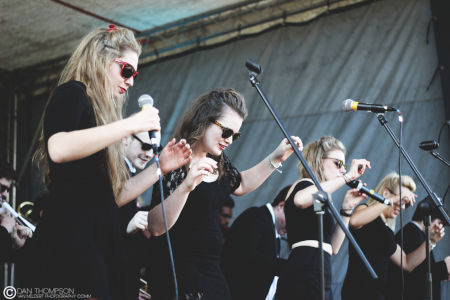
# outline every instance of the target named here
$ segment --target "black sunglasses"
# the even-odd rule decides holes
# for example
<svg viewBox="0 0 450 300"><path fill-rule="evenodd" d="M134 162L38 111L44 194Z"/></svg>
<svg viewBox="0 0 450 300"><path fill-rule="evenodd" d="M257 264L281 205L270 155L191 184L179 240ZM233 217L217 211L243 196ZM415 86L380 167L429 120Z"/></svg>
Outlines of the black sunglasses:
<svg viewBox="0 0 450 300"><path fill-rule="evenodd" d="M141 143L141 147L142 151L148 151L152 149L152 145L148 143L143 142L143 141L136 136L137 135L132 134L132 137L139 141Z"/></svg>
<svg viewBox="0 0 450 300"><path fill-rule="evenodd" d="M345 163L341 160L336 158L328 157L323 157L326 159L332 159L337 168L340 169L342 167L344 167L344 169L347 169L347 167Z"/></svg>
<svg viewBox="0 0 450 300"><path fill-rule="evenodd" d="M232 136L232 140L235 141L241 136L241 133L238 132L236 133L235 134L233 130L226 127L225 127L216 120L213 120L211 121L222 129L222 138L226 139Z"/></svg>
<svg viewBox="0 0 450 300"><path fill-rule="evenodd" d="M121 76L125 79L129 79L131 77L137 78L135 77L139 74L138 73L131 64L128 63L124 61L118 59L114 60L121 65L121 73L120 71Z"/></svg>
<svg viewBox="0 0 450 300"><path fill-rule="evenodd" d="M5 185L0 184L0 193L2 193L6 191L9 193L10 191L10 187L9 187Z"/></svg>

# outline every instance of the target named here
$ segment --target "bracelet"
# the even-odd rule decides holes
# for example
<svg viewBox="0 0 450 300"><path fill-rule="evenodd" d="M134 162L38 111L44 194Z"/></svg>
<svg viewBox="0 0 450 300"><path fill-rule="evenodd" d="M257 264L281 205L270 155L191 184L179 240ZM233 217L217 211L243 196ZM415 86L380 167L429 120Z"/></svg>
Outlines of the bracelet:
<svg viewBox="0 0 450 300"><path fill-rule="evenodd" d="M282 163L280 161L276 166L273 162L270 157L268 159L270 164L275 170L281 174L283 172L277 168L282 167Z"/></svg>
<svg viewBox="0 0 450 300"><path fill-rule="evenodd" d="M346 184L350 182L351 181L353 180L350 178L345 174L342 175L342 176Z"/></svg>
<svg viewBox="0 0 450 300"><path fill-rule="evenodd" d="M341 208L340 211L340 215L346 217L351 217L353 213L353 212L350 213L350 214L345 211L349 211L348 210L352 211L353 210L349 209L346 210Z"/></svg>

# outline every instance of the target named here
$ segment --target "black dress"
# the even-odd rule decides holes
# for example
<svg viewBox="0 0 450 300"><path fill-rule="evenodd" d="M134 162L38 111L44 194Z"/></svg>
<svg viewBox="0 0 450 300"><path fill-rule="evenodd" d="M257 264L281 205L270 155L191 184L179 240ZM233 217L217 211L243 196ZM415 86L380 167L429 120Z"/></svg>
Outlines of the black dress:
<svg viewBox="0 0 450 300"><path fill-rule="evenodd" d="M220 266L220 256L222 248L222 235L219 223L219 213L221 204L227 200L229 195L240 186L241 176L237 169L232 166L228 159L224 154L224 174L219 180L210 183L204 182L200 183L189 195L185 205L177 221L170 231L178 282L180 299L214 299L221 300L232 299ZM152 266L150 272L149 289L153 299L173 299L174 290L167 247L166 234L156 239L153 244L154 248L152 252ZM184 179L187 173L183 167L164 176L164 193L165 197L169 196ZM155 184L151 206L152 208L160 203L160 192L159 185Z"/></svg>
<svg viewBox="0 0 450 300"><path fill-rule="evenodd" d="M120 256L118 222L118 208L115 202L111 183L107 172L106 149L85 158L65 163L54 163L49 158L49 163L51 183L48 187L50 195L49 207L44 213L42 220L37 229L31 243L26 243L32 250L35 276L33 276L28 286L75 288L74 295L87 295L105 300L112 299L123 300ZM43 128L46 146L48 140L53 134L95 127L97 122L83 82L71 81L56 88L46 112Z"/></svg>
<svg viewBox="0 0 450 300"><path fill-rule="evenodd" d="M425 260L411 272L404 272L404 299L413 300L422 300L426 298L426 288L427 280L426 276L427 268L426 260ZM425 233L417 225L410 221L403 229L403 248L405 253L408 254L416 249L425 241L426 237ZM445 261L436 262L432 251L430 257L431 262L432 282L432 295L434 300L441 300L441 280L447 279L448 274ZM391 262L390 262L388 287L386 294L386 299L392 300L397 299L401 299L401 279L400 268ZM400 230L395 236L396 241L400 244Z"/></svg>
<svg viewBox="0 0 450 300"><path fill-rule="evenodd" d="M277 299L283 300L302 299L312 300L321 298L320 285L320 250L316 248L305 246L301 246L291 250L286 266L282 271L278 282L277 291ZM298 208L294 203L294 197L297 192L314 184L309 181L300 181L296 186L285 203L286 228L288 233L288 240L290 248L295 243L306 240L318 240L318 226L317 217L312 206L305 209ZM331 268L330 255L324 251L325 281L325 292L327 300L332 300L331 285ZM331 214L326 210L323 218L324 236L324 243L331 243L331 238L334 226L333 220Z"/></svg>
<svg viewBox="0 0 450 300"><path fill-rule="evenodd" d="M349 264L342 290L342 300L364 299L373 300L383 300L386 286L388 279L388 270L390 258L396 251L397 247L392 230L385 225L381 217L379 217L359 229L350 229L353 236L373 268L378 277L376 280L372 279L369 273L363 264L360 258L355 251L353 247L349 247Z"/></svg>

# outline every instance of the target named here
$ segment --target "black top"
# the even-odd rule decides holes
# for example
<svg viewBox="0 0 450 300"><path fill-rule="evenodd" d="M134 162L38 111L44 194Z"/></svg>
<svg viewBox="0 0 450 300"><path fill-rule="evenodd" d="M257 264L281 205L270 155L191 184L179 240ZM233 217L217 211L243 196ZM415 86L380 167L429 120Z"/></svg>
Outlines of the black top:
<svg viewBox="0 0 450 300"><path fill-rule="evenodd" d="M282 271L277 286L277 299L287 300L296 299L311 299L309 300L321 299L320 286L319 282L320 274L320 249L313 247L304 246L291 249L286 267ZM304 209L297 207L294 202L294 198L296 193L314 184L311 181L303 180L296 184L292 192L286 201L284 208L289 246L301 241L310 240L319 240L318 218L312 205ZM327 300L332 299L331 286L331 255L324 251L324 262L325 296ZM326 209L323 218L323 241L330 244L334 226L331 214Z"/></svg>
<svg viewBox="0 0 450 300"><path fill-rule="evenodd" d="M397 249L397 244L394 238L394 235L391 229L385 225L380 216L373 221L358 229L351 228L351 232L358 244L370 263L378 277L378 280L373 280L353 247L349 247L349 264L342 291L342 300L353 299L375 299L380 300L384 299L384 292L388 279L388 268L390 258Z"/></svg>
<svg viewBox="0 0 450 300"><path fill-rule="evenodd" d="M224 173L220 180L211 183L201 182L189 195L185 205L177 221L170 231L170 236L172 243L181 298L185 295L202 295L202 299L229 299L229 292L224 278L220 268L220 255L222 248L222 235L219 223L219 213L222 203L227 201L229 194L239 187L241 180L241 175L224 154ZM172 279L169 270L166 236L156 238L154 246L155 252L151 254L156 260L152 266L155 272L151 272L150 293L157 299L167 297L167 293L173 293ZM186 177L187 170L183 167L165 175L163 183L165 199L167 198ZM159 184L155 184L152 198L151 209L160 203L160 193Z"/></svg>
<svg viewBox="0 0 450 300"><path fill-rule="evenodd" d="M313 205L310 206L304 209L295 206L294 197L297 192L314 184L310 181L302 180L297 184L287 200L286 200L284 208L286 220L286 228L288 232L288 240L290 248L295 243L306 240L319 240L319 236L317 220L317 216L314 211ZM324 238L324 243L331 243L331 238L333 231L334 224L333 222L332 215L326 210L323 218Z"/></svg>
<svg viewBox="0 0 450 300"><path fill-rule="evenodd" d="M222 257L222 263L225 275L229 284L233 299L264 299L268 292L274 277L279 274L286 260L277 258L276 248L275 229L272 215L266 206L248 208L234 221L230 229L227 241L224 246Z"/></svg>
<svg viewBox="0 0 450 300"><path fill-rule="evenodd" d="M49 163L51 183L48 187L50 196L49 208L45 212L34 236L32 245L37 263L36 270L37 274L30 286L75 288L75 294L85 293L103 300L112 299L124 299L121 288L121 271L119 251L118 209L114 199L113 192L106 165L106 149L85 158L65 163L54 163L49 158ZM53 134L95 127L97 122L83 82L70 81L56 88L46 111L43 128L46 146L48 140Z"/></svg>
<svg viewBox="0 0 450 300"><path fill-rule="evenodd" d="M404 272L404 299L413 300L421 300L425 299L426 293L426 277L427 267L426 260L425 260L411 272ZM405 253L408 254L416 249L425 241L426 237L425 233L415 224L410 221L403 229L403 248ZM433 288L432 291L434 300L441 300L440 281L447 279L447 270L445 261L435 262L433 251L430 256ZM391 262L390 261L389 276L389 281L385 299L401 299L401 279L400 268ZM400 244L400 230L395 236L396 241Z"/></svg>

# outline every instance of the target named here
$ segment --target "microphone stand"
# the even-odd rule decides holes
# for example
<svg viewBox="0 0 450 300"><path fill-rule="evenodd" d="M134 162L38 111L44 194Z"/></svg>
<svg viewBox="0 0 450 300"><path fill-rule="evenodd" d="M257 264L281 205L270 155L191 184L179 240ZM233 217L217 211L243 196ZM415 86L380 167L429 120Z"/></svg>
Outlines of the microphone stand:
<svg viewBox="0 0 450 300"><path fill-rule="evenodd" d="M325 299L324 265L323 234L323 220L324 208L326 208L332 215L346 235L367 268L372 278L377 279L377 276L367 259L364 255L348 229L343 222L338 213L331 200L331 196L324 191L315 175L310 168L301 152L299 151L287 130L276 112L267 98L256 75L261 72L261 66L248 58L246 66L249 70L249 79L253 87L255 87L260 96L272 115L274 119L289 142L298 158L310 176L319 191L313 195L314 203L314 208L318 217L319 231L319 241L321 273L320 282L322 299Z"/></svg>
<svg viewBox="0 0 450 300"><path fill-rule="evenodd" d="M432 284L431 261L431 257L430 236L431 214L433 209L431 206L431 202L425 201L421 201L423 202L419 203L420 207L425 213L423 217L424 227L425 225L426 243L426 260L425 258L426 264L426 287L425 300L433 300L432 293Z"/></svg>
<svg viewBox="0 0 450 300"><path fill-rule="evenodd" d="M398 139L393 132L383 114L379 113L378 112L377 117L380 123L386 130L401 152L403 156L407 161L413 171L418 178L422 185L425 189L430 197L433 201L436 207L440 212L443 220L450 224L450 220L448 215L443 208L442 203L438 197L431 189L415 165L409 155L402 146L400 146Z"/></svg>
<svg viewBox="0 0 450 300"><path fill-rule="evenodd" d="M428 211L427 215L424 218L424 222L426 237L426 267L427 265L426 271L427 269L426 276L427 280L426 285L426 291L425 300L432 300L432 280L431 265L431 261L430 257L431 253L430 244L430 232L431 216Z"/></svg>
<svg viewBox="0 0 450 300"><path fill-rule="evenodd" d="M446 167L450 167L450 162L440 155L437 151L433 150L432 150L428 152L430 153L430 154L437 159L441 161L445 164L448 166Z"/></svg>

